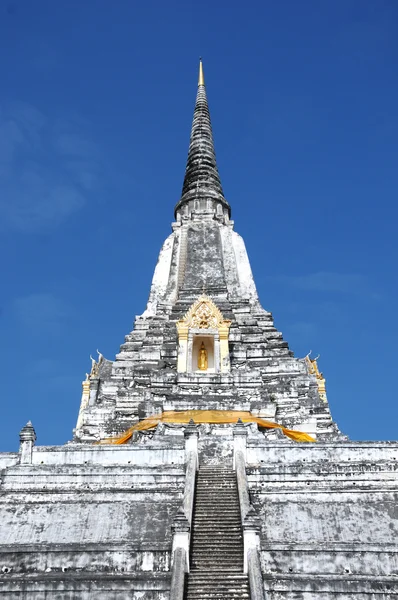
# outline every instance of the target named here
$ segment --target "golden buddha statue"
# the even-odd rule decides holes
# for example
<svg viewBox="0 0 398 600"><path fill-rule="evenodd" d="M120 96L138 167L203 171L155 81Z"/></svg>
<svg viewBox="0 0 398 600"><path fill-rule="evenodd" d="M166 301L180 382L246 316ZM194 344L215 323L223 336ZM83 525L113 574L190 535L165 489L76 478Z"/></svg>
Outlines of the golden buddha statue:
<svg viewBox="0 0 398 600"><path fill-rule="evenodd" d="M208 367L208 357L207 352L205 348L204 342L202 342L198 357L198 369L204 371L206 371Z"/></svg>

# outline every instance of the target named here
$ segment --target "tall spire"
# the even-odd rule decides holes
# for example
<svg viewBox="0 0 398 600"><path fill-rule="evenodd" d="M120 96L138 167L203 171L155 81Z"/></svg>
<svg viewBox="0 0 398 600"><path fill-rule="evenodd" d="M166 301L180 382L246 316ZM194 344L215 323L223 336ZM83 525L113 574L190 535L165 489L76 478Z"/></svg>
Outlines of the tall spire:
<svg viewBox="0 0 398 600"><path fill-rule="evenodd" d="M230 214L230 207L224 196L216 161L210 117L204 79L202 60L200 58L199 69L198 87L192 125L189 150L181 198L174 209L176 213L182 206L191 201L211 199L226 208ZM197 207L191 210L200 211Z"/></svg>

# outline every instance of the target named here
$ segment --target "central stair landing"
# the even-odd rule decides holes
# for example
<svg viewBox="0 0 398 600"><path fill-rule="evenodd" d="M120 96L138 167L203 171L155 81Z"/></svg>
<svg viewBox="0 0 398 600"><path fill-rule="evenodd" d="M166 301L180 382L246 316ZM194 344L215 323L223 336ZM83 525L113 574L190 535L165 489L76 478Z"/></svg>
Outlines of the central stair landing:
<svg viewBox="0 0 398 600"><path fill-rule="evenodd" d="M212 465L200 467L197 477L194 511L192 527L191 554L191 568L187 580L186 600L217 600L246 599L250 598L247 574L243 574L243 541L236 475L232 469Z"/></svg>

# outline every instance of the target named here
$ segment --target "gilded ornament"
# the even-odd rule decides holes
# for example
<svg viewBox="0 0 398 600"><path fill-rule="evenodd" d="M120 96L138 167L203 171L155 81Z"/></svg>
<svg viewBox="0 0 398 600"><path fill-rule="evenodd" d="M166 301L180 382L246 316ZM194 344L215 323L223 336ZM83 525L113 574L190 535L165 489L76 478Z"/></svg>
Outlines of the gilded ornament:
<svg viewBox="0 0 398 600"><path fill-rule="evenodd" d="M311 351L305 358L309 374L313 375L317 378L318 389L320 398L325 402L327 402L326 385L326 381L323 373L319 371L319 368L317 362L319 358L319 354L316 358L312 359L310 357Z"/></svg>
<svg viewBox="0 0 398 600"><path fill-rule="evenodd" d="M202 342L198 357L198 368L199 370L206 371L208 367L208 356L207 352L205 348L204 342Z"/></svg>

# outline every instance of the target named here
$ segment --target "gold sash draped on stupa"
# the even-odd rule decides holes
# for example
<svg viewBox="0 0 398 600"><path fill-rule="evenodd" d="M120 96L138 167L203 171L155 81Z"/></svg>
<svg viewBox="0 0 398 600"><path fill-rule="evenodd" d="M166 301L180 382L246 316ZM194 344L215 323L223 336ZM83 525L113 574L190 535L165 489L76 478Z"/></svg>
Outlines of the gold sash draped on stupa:
<svg viewBox="0 0 398 600"><path fill-rule="evenodd" d="M247 411L200 410L188 410L184 411L168 411L148 417L140 421L131 427L121 435L102 440L97 443L104 444L112 444L121 445L128 441L132 436L135 431L145 431L156 427L159 423L176 424L188 424L192 419L195 424L235 424L240 418L243 423L257 423L259 427L269 429L280 429L285 436L297 442L315 442L316 440L311 436L303 432L288 429L279 424L269 421L253 415Z"/></svg>

